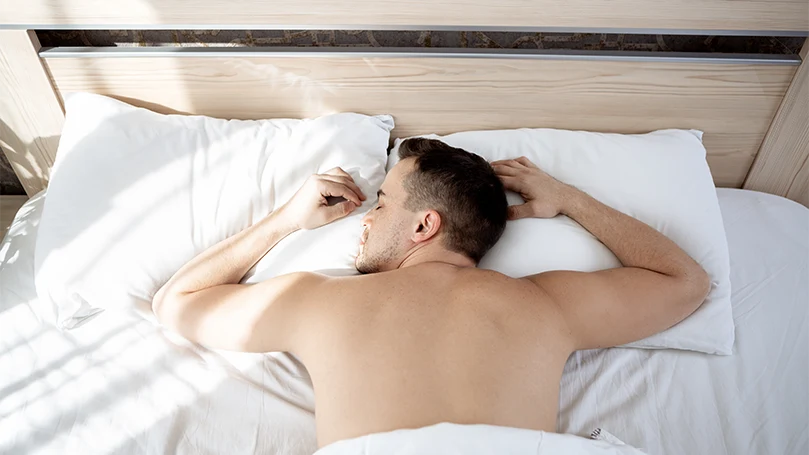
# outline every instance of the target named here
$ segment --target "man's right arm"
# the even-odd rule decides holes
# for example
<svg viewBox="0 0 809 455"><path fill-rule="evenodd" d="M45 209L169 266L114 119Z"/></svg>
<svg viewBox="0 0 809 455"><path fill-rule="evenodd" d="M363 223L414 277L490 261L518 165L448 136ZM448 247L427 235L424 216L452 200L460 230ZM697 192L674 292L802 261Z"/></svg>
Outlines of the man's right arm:
<svg viewBox="0 0 809 455"><path fill-rule="evenodd" d="M552 271L524 278L537 285L550 300L556 303L573 339L575 350L614 346L638 340L667 329L689 316L701 305L710 288L709 276L701 267L671 240L642 222L604 205L580 190L555 180L524 158L494 164L506 187L521 192L527 203L512 210L511 218L535 216L548 217L561 213L575 220L596 237L618 257L624 267L594 272Z"/></svg>
<svg viewBox="0 0 809 455"><path fill-rule="evenodd" d="M296 194L282 207L257 223L203 251L180 269L156 294L153 301L153 311L162 324L191 340L212 348L252 352L293 351L306 340L312 323L322 312L322 303L345 288L346 278L330 278L319 274L300 272L272 278L257 284L239 284L245 273L285 236L299 229L315 229L345 216L360 206L365 197L349 175L338 167L323 174L311 176ZM335 205L329 205L328 197L343 197L345 201Z"/></svg>

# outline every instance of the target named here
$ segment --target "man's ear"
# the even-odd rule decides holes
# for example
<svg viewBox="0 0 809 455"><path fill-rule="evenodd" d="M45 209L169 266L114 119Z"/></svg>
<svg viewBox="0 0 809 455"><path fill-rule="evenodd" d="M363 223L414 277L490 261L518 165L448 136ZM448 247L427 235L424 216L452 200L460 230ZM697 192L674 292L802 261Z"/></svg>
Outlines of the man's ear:
<svg viewBox="0 0 809 455"><path fill-rule="evenodd" d="M433 238L438 234L442 221L438 212L434 210L427 210L420 213L413 233L412 234L412 241L418 244L429 240Z"/></svg>

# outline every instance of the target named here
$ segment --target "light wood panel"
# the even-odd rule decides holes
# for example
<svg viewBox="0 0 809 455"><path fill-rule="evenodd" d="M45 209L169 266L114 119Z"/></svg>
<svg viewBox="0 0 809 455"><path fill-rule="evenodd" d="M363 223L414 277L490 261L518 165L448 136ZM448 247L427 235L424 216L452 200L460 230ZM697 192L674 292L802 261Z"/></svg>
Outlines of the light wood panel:
<svg viewBox="0 0 809 455"><path fill-rule="evenodd" d="M347 28L362 29L371 26L405 29L420 27L454 26L467 28L484 27L555 28L582 29L599 28L622 29L786 31L809 31L809 3L805 0L458 0L294 0L280 1L163 0L0 0L0 16L6 24L37 25L30 28L45 28L49 25L71 25L75 27L144 28L167 25L177 28L201 27L216 28L225 24L229 26L287 28Z"/></svg>
<svg viewBox="0 0 809 455"><path fill-rule="evenodd" d="M796 73L765 138L757 157L744 184L744 188L776 194L789 198L809 207L809 64L807 60L807 52L809 44L805 44L801 54L803 61Z"/></svg>
<svg viewBox="0 0 809 455"><path fill-rule="evenodd" d="M1 241L4 237L15 216L19 209L29 198L28 196L2 195L0 198L0 239Z"/></svg>
<svg viewBox="0 0 809 455"><path fill-rule="evenodd" d="M38 56L39 44L34 33L23 30L0 30L0 145L27 193L33 195L47 186L49 172L55 156L64 119L62 107L51 85L49 78Z"/></svg>
<svg viewBox="0 0 809 455"><path fill-rule="evenodd" d="M246 57L195 57L173 58L135 57L131 58L45 58L56 88L62 93L85 91L108 95L162 112L177 112L246 119L315 116L338 111L353 111L370 114L392 113L397 121L393 137L432 132L440 134L468 130L526 127L546 127L636 134L664 128L697 128L706 132L704 139L709 153L709 161L718 186L740 187L795 70L796 66L736 64L582 61L466 58Z"/></svg>

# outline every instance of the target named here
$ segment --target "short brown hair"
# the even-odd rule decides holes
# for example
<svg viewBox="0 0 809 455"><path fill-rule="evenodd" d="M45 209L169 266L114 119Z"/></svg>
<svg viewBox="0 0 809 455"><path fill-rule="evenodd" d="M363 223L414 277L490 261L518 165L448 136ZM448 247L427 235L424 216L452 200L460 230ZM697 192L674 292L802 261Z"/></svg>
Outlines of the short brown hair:
<svg viewBox="0 0 809 455"><path fill-rule="evenodd" d="M398 153L400 159L415 158L415 169L405 177L403 185L408 195L404 206L409 210L415 211L429 209L436 210L441 217L444 235L444 245L447 249L466 255L477 264L488 250L498 241L506 226L508 206L503 185L488 162L480 156L449 145L439 140L422 138L410 138L401 143Z"/></svg>

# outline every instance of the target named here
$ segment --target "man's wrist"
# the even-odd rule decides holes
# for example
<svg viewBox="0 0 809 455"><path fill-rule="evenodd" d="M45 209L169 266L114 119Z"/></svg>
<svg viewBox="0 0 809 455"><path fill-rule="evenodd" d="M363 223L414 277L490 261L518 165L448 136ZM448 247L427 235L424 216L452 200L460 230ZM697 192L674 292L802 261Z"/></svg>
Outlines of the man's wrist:
<svg viewBox="0 0 809 455"><path fill-rule="evenodd" d="M569 185L565 185L566 189L563 193L562 202L560 209L561 214L569 217L574 218L575 214L579 212L587 195L579 189Z"/></svg>
<svg viewBox="0 0 809 455"><path fill-rule="evenodd" d="M285 205L271 213L260 222L265 225L265 228L271 231L279 234L283 237L301 229L288 214L285 209Z"/></svg>

